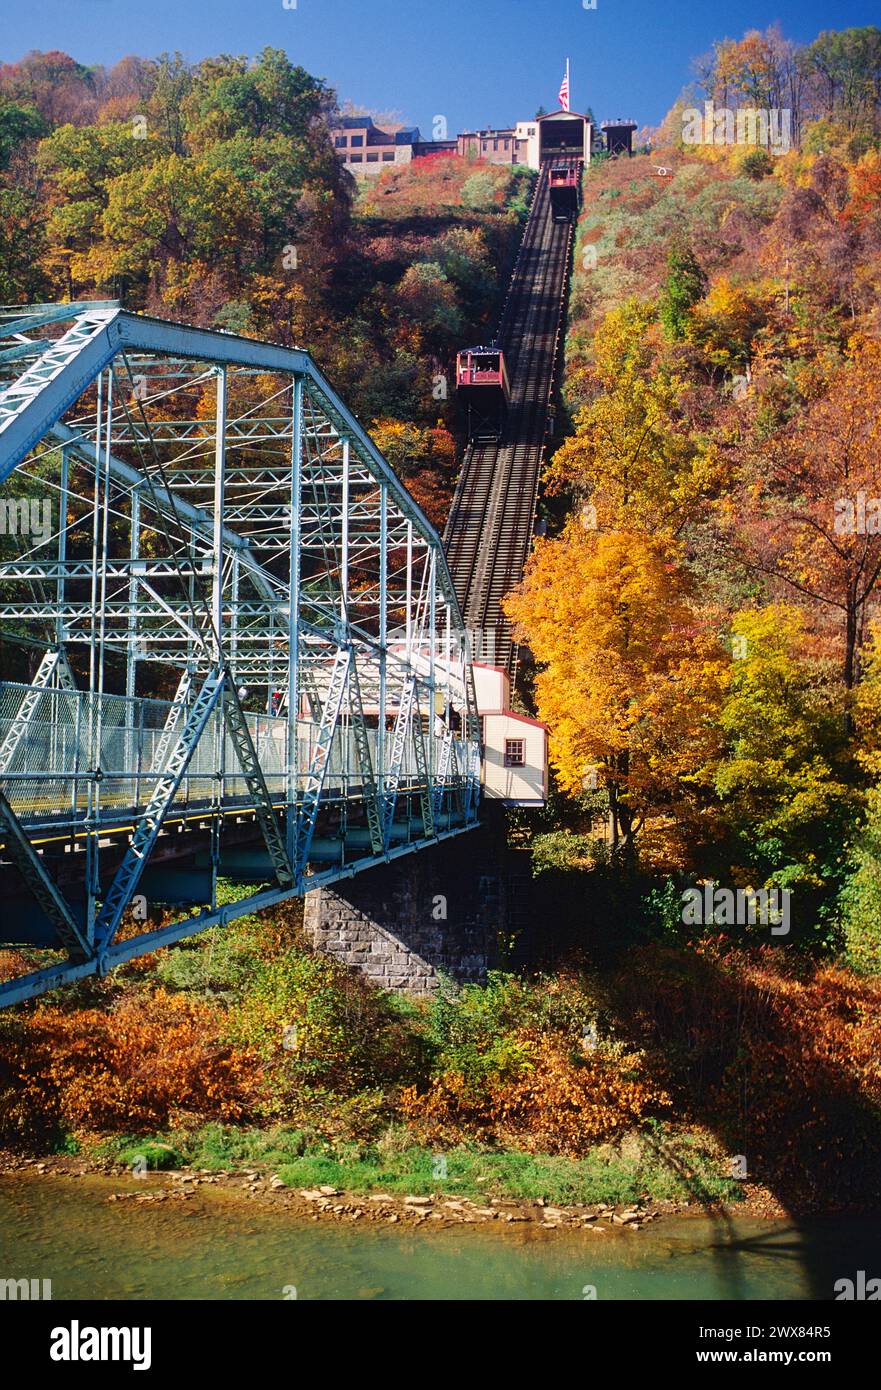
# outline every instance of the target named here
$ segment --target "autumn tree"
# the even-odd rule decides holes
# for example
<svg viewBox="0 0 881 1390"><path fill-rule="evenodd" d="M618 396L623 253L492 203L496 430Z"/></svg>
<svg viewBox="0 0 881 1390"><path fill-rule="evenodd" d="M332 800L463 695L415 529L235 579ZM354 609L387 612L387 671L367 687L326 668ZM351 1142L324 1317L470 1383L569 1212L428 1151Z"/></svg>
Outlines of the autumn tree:
<svg viewBox="0 0 881 1390"><path fill-rule="evenodd" d="M829 119L840 122L851 131L863 126L877 130L881 109L881 30L874 26L837 31L825 31L804 51L805 68L817 77L818 110Z"/></svg>
<svg viewBox="0 0 881 1390"><path fill-rule="evenodd" d="M849 357L829 373L824 389L770 441L752 440L744 480L743 515L732 538L760 572L781 580L802 597L816 603L841 629L843 685L850 691L859 675L858 654L864 631L867 607L876 593L881 572L881 344L872 339L856 339Z"/></svg>
<svg viewBox="0 0 881 1390"><path fill-rule="evenodd" d="M104 228L103 223L112 182L117 177L148 165L157 156L157 142L152 138L134 139L129 122L108 122L104 125L79 127L69 124L61 126L41 142L37 155L37 167L46 183L50 210L47 225L49 250L48 265L51 272L65 280L68 291L77 293L100 282L107 274L99 266Z"/></svg>
<svg viewBox="0 0 881 1390"><path fill-rule="evenodd" d="M767 323L774 294L767 287L741 283L736 285L727 275L719 275L701 301L695 304L687 318L685 329L687 336L699 349L709 364L727 373L742 371L750 363L753 341Z"/></svg>
<svg viewBox="0 0 881 1390"><path fill-rule="evenodd" d="M455 462L455 440L440 421L433 427L422 427L414 423L388 419L372 421L370 428L371 436L388 461L400 476L405 478L423 468L430 463L450 472Z"/></svg>
<svg viewBox="0 0 881 1390"><path fill-rule="evenodd" d="M871 625L865 652L863 678L858 689L856 704L856 757L861 767L871 780L866 796L865 815L851 853L851 872L842 894L846 946L849 960L854 967L867 973L881 974L881 625L876 621Z"/></svg>
<svg viewBox="0 0 881 1390"><path fill-rule="evenodd" d="M50 126L68 123L83 124L93 119L97 110L96 73L67 54L57 50L47 52L31 51L17 63L0 65L0 95L36 109Z"/></svg>
<svg viewBox="0 0 881 1390"><path fill-rule="evenodd" d="M764 31L750 30L739 40L726 39L716 43L711 53L698 60L697 67L702 84L713 101L726 110L746 106L762 110L783 109L791 112L792 139L798 143L807 91L806 66L801 48L784 37L778 26L774 25Z"/></svg>
<svg viewBox="0 0 881 1390"><path fill-rule="evenodd" d="M559 538L538 544L521 586L505 603L521 641L529 645L539 666L535 689L539 715L551 726L550 757L563 791L577 793L591 768L597 769L609 797L613 847L626 860L634 856L639 835L647 828L665 855L681 859L710 829L711 812L701 790L701 769L712 762L716 739L714 724L728 667L724 652L695 609L693 589L677 548L664 540L622 530L597 533L586 529L575 518Z"/></svg>
<svg viewBox="0 0 881 1390"><path fill-rule="evenodd" d="M708 486L707 460L695 446L681 405L688 384L659 348L654 306L631 299L608 314L594 338L588 385L594 398L576 413L574 435L555 453L546 476L550 491L570 488L584 498L594 525L601 527L676 533L698 504L701 491Z"/></svg>
<svg viewBox="0 0 881 1390"><path fill-rule="evenodd" d="M96 83L101 104L98 110L97 119L100 124L108 120L125 119L144 112L155 87L157 78L157 63L129 54L99 76Z"/></svg>
<svg viewBox="0 0 881 1390"><path fill-rule="evenodd" d="M841 216L861 228L871 229L877 236L881 231L881 151L874 149L866 153L850 170L849 201Z"/></svg>
<svg viewBox="0 0 881 1390"><path fill-rule="evenodd" d="M464 324L464 317L453 285L437 262L418 262L408 267L393 293L394 300L403 311L401 339L415 350L421 351L431 343L445 352L451 352L460 341Z"/></svg>
<svg viewBox="0 0 881 1390"><path fill-rule="evenodd" d="M775 604L759 609L743 609L731 619L731 674L719 721L725 748L714 769L714 785L734 839L734 871L740 879L758 887L771 881L809 896L815 909L824 899L828 910L843 869L842 850L858 808L841 715L841 700L831 673L819 655L812 654L804 613L789 605Z"/></svg>

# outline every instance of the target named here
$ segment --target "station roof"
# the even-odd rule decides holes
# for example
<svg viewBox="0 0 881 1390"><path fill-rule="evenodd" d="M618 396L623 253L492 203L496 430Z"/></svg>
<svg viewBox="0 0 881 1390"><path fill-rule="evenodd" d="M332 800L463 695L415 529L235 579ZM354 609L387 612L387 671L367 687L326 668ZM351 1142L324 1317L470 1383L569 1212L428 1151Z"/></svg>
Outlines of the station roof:
<svg viewBox="0 0 881 1390"><path fill-rule="evenodd" d="M502 718L542 729L547 735L550 726L544 722L508 709L502 710L492 710L480 711L480 718Z"/></svg>
<svg viewBox="0 0 881 1390"><path fill-rule="evenodd" d="M539 122L546 121L552 119L565 119L580 120L586 122L590 122L591 118L584 114L572 111L566 111L561 108L553 112L549 112L535 118Z"/></svg>

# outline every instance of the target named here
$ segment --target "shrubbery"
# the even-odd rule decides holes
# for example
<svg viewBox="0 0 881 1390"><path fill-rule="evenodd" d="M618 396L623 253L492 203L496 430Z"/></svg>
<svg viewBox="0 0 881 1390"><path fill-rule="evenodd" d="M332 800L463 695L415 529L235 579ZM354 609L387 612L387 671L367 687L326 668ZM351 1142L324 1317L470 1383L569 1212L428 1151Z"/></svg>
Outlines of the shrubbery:
<svg viewBox="0 0 881 1390"><path fill-rule="evenodd" d="M43 1148L108 1133L122 1136L113 1152L143 1151L144 1135L199 1166L225 1166L260 1156L276 1164L306 1157L382 1164L416 1146L435 1154L463 1144L522 1154L579 1157L675 1115L677 1124L714 1132L727 1152L747 1155L750 1175L785 1193L788 1202L868 1201L878 1196L881 1147L881 983L769 947L745 949L716 936L696 943L647 941L602 971L564 971L532 981L495 973L485 987L445 985L430 1001L411 1001L375 990L336 963L299 946L277 945L255 962L247 990L210 1004L183 989L173 994L139 975L101 1007L66 1009L64 997L0 1016L0 1143Z"/></svg>
<svg viewBox="0 0 881 1390"><path fill-rule="evenodd" d="M239 1123L256 1113L259 1091L259 1070L256 1055L220 1042L222 1014L216 1007L198 999L158 988L125 995L109 1009L83 1008L68 1012L55 1001L0 1019L0 1134L6 1142L48 1142L67 1131L145 1131L168 1125L189 1114Z"/></svg>

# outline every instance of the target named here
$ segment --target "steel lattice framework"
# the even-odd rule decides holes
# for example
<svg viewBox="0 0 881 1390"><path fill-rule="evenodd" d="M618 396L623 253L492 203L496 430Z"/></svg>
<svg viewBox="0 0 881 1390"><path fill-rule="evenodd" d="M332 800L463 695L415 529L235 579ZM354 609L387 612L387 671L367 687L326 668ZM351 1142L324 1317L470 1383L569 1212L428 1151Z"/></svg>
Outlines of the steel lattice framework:
<svg viewBox="0 0 881 1390"><path fill-rule="evenodd" d="M4 892L4 943L63 952L63 958L0 984L0 1005L22 999L380 862L474 827L477 822L481 741L468 642L440 539L369 437L306 352L132 314L111 302L0 309L0 371L15 374L0 386L0 635L42 653L30 682L0 680L0 884ZM125 915L175 903L188 910L178 921L120 940ZM251 882L255 891L234 903L218 903L218 877Z"/></svg>

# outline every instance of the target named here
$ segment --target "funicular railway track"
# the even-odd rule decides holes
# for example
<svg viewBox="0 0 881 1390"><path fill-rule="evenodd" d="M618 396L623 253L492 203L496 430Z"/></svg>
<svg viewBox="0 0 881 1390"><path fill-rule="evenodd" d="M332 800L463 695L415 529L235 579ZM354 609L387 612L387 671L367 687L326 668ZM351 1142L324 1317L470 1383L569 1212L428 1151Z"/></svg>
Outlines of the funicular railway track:
<svg viewBox="0 0 881 1390"><path fill-rule="evenodd" d="M452 575L467 627L481 635L477 658L511 667L514 657L510 627L500 607L505 594L519 582L530 548L547 422L562 327L573 224L552 221L546 165L581 164L581 160L554 159L543 163L500 322L497 342L506 357L511 386L510 404L499 440L471 442L466 453L444 538Z"/></svg>

